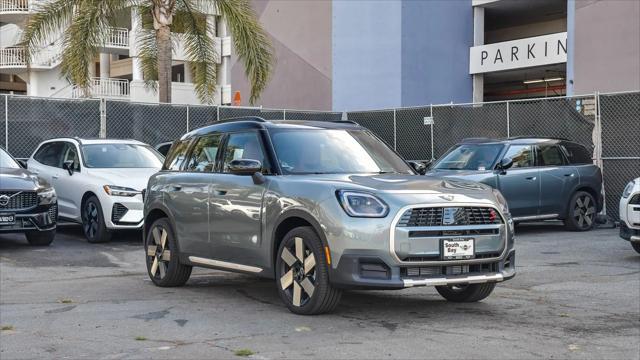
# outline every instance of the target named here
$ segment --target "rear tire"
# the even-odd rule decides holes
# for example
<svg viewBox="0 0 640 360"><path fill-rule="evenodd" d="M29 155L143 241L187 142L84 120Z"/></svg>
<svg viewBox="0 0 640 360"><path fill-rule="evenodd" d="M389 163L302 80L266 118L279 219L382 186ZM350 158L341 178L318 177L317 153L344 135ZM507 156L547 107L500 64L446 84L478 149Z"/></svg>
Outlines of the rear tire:
<svg viewBox="0 0 640 360"><path fill-rule="evenodd" d="M476 302L484 299L490 295L496 286L496 283L485 283L481 284L470 284L462 286L436 286L437 292L447 300L453 302Z"/></svg>
<svg viewBox="0 0 640 360"><path fill-rule="evenodd" d="M89 243L101 243L110 241L112 234L106 227L104 216L100 202L96 196L91 196L86 200L82 206L82 224L83 232Z"/></svg>
<svg viewBox="0 0 640 360"><path fill-rule="evenodd" d="M640 243L631 243L632 246L636 252L640 253Z"/></svg>
<svg viewBox="0 0 640 360"><path fill-rule="evenodd" d="M188 280L192 271L192 266L185 265L180 263L176 240L173 229L170 222L167 218L160 218L152 224L146 237L144 246L146 262L149 277L156 286L163 287L174 287L184 285Z"/></svg>
<svg viewBox="0 0 640 360"><path fill-rule="evenodd" d="M55 237L55 229L47 231L30 231L25 233L28 243L32 246L49 246L53 241Z"/></svg>
<svg viewBox="0 0 640 360"><path fill-rule="evenodd" d="M564 222L567 229L571 231L587 231L592 229L595 224L596 216L596 202L594 198L590 193L583 191L577 191L572 197L567 208L567 213Z"/></svg>
<svg viewBox="0 0 640 360"><path fill-rule="evenodd" d="M328 275L328 266L323 244L312 227L299 227L292 230L285 235L278 249L276 263L276 282L279 295L290 311L296 314L305 315L314 315L329 312L335 309L341 297L341 291L331 286Z"/></svg>

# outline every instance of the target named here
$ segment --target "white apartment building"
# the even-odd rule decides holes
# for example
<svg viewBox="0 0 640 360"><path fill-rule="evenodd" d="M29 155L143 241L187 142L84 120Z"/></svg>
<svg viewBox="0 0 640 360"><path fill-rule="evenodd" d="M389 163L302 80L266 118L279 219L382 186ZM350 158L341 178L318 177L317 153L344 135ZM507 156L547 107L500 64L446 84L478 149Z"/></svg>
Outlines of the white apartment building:
<svg viewBox="0 0 640 360"><path fill-rule="evenodd" d="M62 50L60 40L55 40L43 47L35 54L29 70L25 61L25 50L19 45L24 27L39 3L47 0L0 0L0 93L23 94L34 96L64 98L77 98L85 95L74 85L61 76L60 63ZM141 21L134 7L128 9L118 20L119 27L113 27L101 50L100 55L91 68L92 76L90 91L91 96L127 100L135 102L158 102L158 93L145 87L141 65L136 46L136 36L141 30ZM219 104L231 104L231 88L229 74L229 67L231 52L231 42L224 19L218 14L214 6L202 10L206 14L208 25L215 29L218 58L217 77L218 85L214 103ZM179 34L175 34L176 40L173 52L172 93L172 102L183 104L199 104L192 82L192 76L182 44Z"/></svg>

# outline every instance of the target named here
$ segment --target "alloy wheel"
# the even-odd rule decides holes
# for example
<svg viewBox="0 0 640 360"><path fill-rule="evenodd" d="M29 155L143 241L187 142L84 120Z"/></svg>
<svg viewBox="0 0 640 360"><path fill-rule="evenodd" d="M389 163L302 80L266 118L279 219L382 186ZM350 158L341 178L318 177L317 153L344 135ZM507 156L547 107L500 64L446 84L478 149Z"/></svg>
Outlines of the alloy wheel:
<svg viewBox="0 0 640 360"><path fill-rule="evenodd" d="M99 226L99 215L97 207L95 203L90 201L86 203L84 211L84 216L85 220L83 224L83 229L86 236L90 238L94 238L98 232Z"/></svg>
<svg viewBox="0 0 640 360"><path fill-rule="evenodd" d="M577 225L581 228L587 228L591 226L594 220L596 210L594 203L589 195L582 195L584 196L579 196L576 200L573 213L573 216L576 221Z"/></svg>
<svg viewBox="0 0 640 360"><path fill-rule="evenodd" d="M316 260L312 251L306 248L303 238L299 237L295 237L292 246L284 246L281 254L282 264L281 274L285 274L280 279L280 286L294 306L301 307L308 303L312 297L315 290L316 282Z"/></svg>
<svg viewBox="0 0 640 360"><path fill-rule="evenodd" d="M153 244L147 244L147 261L151 263L150 272L151 276L157 279L163 279L166 275L168 269L171 253L168 247L168 240L167 242L168 232L164 227L157 226L152 229Z"/></svg>

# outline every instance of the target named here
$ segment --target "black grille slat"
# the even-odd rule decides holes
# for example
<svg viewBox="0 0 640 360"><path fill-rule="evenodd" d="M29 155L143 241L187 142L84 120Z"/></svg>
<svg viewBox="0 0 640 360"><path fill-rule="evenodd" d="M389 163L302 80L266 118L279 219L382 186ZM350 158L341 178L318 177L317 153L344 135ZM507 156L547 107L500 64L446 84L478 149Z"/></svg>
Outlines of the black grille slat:
<svg viewBox="0 0 640 360"><path fill-rule="evenodd" d="M51 206L48 211L49 217L50 218L52 222L57 222L58 213L58 209L56 204L55 204Z"/></svg>
<svg viewBox="0 0 640 360"><path fill-rule="evenodd" d="M444 207L431 207L429 208L416 208L407 210L402 216L398 224L399 227L428 227L448 225L480 225L499 224L503 222L497 212L493 209L488 207L456 207L457 211L455 215L455 224L444 224Z"/></svg>
<svg viewBox="0 0 640 360"><path fill-rule="evenodd" d="M0 191L0 197L6 200L5 196L8 197L8 201L6 205L2 205L0 202L0 210L6 210L19 211L29 209L37 206L38 200L37 193L34 191Z"/></svg>

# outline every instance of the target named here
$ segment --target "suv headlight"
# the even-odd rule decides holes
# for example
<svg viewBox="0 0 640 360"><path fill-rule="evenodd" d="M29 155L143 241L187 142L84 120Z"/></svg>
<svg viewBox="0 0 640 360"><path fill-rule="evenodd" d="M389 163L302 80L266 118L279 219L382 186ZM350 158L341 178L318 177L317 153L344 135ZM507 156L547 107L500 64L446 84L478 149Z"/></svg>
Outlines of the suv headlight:
<svg viewBox="0 0 640 360"><path fill-rule="evenodd" d="M501 211L505 216L509 216L509 210L507 201L498 189L492 189L492 191L496 199Z"/></svg>
<svg viewBox="0 0 640 360"><path fill-rule="evenodd" d="M388 214L389 208L386 203L377 197L368 193L355 191L339 190L336 194L339 201L343 209L349 216L356 217L382 218Z"/></svg>
<svg viewBox="0 0 640 360"><path fill-rule="evenodd" d="M635 185L635 181L633 180L629 182L624 189L622 194L622 198L627 198L630 196L633 189Z"/></svg>
<svg viewBox="0 0 640 360"><path fill-rule="evenodd" d="M113 196L117 196L132 197L137 195L141 192L131 188L129 188L110 185L104 185L103 187L105 192L109 195Z"/></svg>
<svg viewBox="0 0 640 360"><path fill-rule="evenodd" d="M45 205L54 203L57 199L55 189L52 187L48 187L37 191L38 199L38 204L41 205Z"/></svg>

